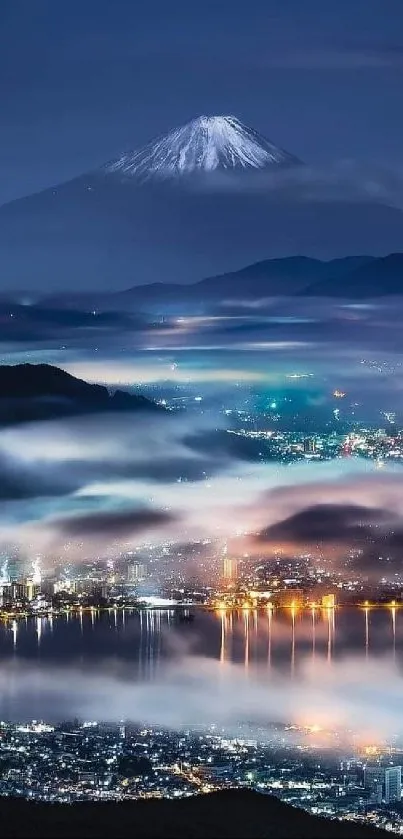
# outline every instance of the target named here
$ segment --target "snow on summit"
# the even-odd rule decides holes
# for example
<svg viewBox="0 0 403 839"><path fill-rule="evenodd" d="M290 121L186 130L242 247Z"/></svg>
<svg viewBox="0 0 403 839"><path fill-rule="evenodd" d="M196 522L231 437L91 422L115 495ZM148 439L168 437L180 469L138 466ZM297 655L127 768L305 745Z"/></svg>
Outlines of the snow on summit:
<svg viewBox="0 0 403 839"><path fill-rule="evenodd" d="M246 126L233 116L201 116L188 123L151 142L139 150L125 153L118 159L108 164L105 168L107 172L114 172L143 179L158 177L166 178L200 172L255 170L267 167L299 163L296 158L274 145L256 131Z"/></svg>

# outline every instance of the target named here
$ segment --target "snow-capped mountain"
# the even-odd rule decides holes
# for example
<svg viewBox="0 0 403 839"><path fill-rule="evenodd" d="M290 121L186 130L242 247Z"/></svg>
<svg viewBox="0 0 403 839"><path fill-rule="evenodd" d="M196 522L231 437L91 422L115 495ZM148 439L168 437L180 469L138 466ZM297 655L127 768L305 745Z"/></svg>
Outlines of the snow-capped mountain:
<svg viewBox="0 0 403 839"><path fill-rule="evenodd" d="M148 282L194 282L204 277L212 277L270 258L303 254L326 259L371 251L374 256L403 250L403 212L368 199L358 203L311 195L293 187L305 169L294 156L280 150L233 117L201 117L131 154L126 154L111 163L71 181L0 207L0 289L41 290L59 285L60 290L117 290Z"/></svg>
<svg viewBox="0 0 403 839"><path fill-rule="evenodd" d="M274 166L294 165L300 162L296 157L277 147L253 129L246 126L234 116L201 116L151 142L139 150L128 152L105 166L105 171L143 179L156 177L167 178L202 172L256 170Z"/></svg>

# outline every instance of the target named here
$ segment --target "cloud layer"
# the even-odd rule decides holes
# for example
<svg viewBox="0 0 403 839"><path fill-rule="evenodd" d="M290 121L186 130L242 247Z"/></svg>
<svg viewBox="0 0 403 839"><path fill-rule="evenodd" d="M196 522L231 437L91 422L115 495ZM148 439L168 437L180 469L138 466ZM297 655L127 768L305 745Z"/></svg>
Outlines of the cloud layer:
<svg viewBox="0 0 403 839"><path fill-rule="evenodd" d="M66 714L83 718L114 721L126 720L175 728L214 723L235 728L241 722L264 726L276 722L310 726L315 724L330 730L335 729L369 737L371 742L379 742L386 736L403 734L400 710L401 679L390 659L369 664L359 658L349 657L329 667L325 657L305 662L295 683L279 672L270 674L262 667L246 672L240 665L224 664L199 656L185 656L179 663L168 665L152 681L133 682L127 665L106 660L92 667L87 663L85 668L66 666L62 668L18 662L3 663L0 669L1 711L12 708L11 718L20 719L34 714L49 719L59 718ZM26 695L32 697L27 711Z"/></svg>

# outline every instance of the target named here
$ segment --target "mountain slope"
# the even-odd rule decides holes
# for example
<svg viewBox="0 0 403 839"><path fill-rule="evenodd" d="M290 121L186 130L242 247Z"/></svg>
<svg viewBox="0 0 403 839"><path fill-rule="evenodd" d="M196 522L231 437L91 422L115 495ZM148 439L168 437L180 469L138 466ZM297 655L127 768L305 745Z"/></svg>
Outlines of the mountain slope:
<svg viewBox="0 0 403 839"><path fill-rule="evenodd" d="M300 256L260 261L239 270L208 278L192 284L153 283L131 287L123 291L109 294L94 292L90 293L53 295L41 299L39 307L32 307L33 315L36 310L46 312L48 307L58 306L60 313L69 309L76 310L79 316L84 317L82 311L96 309L103 313L102 318L113 317L112 312L136 312L141 310L162 315L167 314L206 313L212 306L290 296L309 296L357 299L403 294L403 254L397 253L386 257L354 256L326 261Z"/></svg>
<svg viewBox="0 0 403 839"><path fill-rule="evenodd" d="M188 138L189 127L185 126L137 152L124 155L113 163L70 182L0 207L0 280L2 288L119 290L131 285L159 281L172 283L196 281L200 278L236 270L238 266L287 254L308 253L320 259L367 252L369 242L375 255L403 249L403 213L397 209L370 202L317 201L292 188L288 176L297 160L277 149L250 129L242 128L240 141L237 131L227 118L213 117L214 131L201 118ZM224 120L224 132L217 131L217 119ZM171 173L170 177L155 177L162 171ZM272 182L272 172L277 173L276 187ZM283 183L284 162L287 175Z"/></svg>
<svg viewBox="0 0 403 839"><path fill-rule="evenodd" d="M154 140L139 151L128 152L105 166L106 173L116 173L145 180L156 177L168 178L200 172L232 171L253 169L257 170L274 166L295 165L299 163L298 159L284 150L278 148L257 132L243 124L235 116L200 116L183 126L170 131L167 135Z"/></svg>
<svg viewBox="0 0 403 839"><path fill-rule="evenodd" d="M304 294L312 296L322 296L361 299L390 295L403 295L403 253L393 253L385 257L374 260L367 264L361 265L354 270L348 273L342 278L341 282L335 283L328 279L323 279L311 284L305 289Z"/></svg>
<svg viewBox="0 0 403 839"><path fill-rule="evenodd" d="M141 310L162 314L192 311L207 311L210 304L224 304L230 301L254 301L266 298L282 296L314 294L316 288L319 295L331 296L348 287L352 275L361 270L365 273L367 269L384 261L368 256L355 256L326 261L300 256L281 259L263 260L236 271L208 278L192 284L151 283L132 287L123 291L110 294L87 293L52 296L41 301L43 307L58 305L80 310L84 308L127 312Z"/></svg>
<svg viewBox="0 0 403 839"><path fill-rule="evenodd" d="M311 285L314 277L323 283L327 280L331 283L348 274L354 269L372 262L373 258L368 256L355 256L326 261L300 256L281 259L265 260L251 265L237 271L217 277L208 278L197 284L200 291L203 295L211 293L218 297L225 293L248 298L252 297L277 296L298 294L306 288L307 284Z"/></svg>
<svg viewBox="0 0 403 839"><path fill-rule="evenodd" d="M117 390L112 396L104 386L91 384L74 377L59 368L44 364L0 365L0 424L10 424L97 412L146 411L160 410L157 405L144 397Z"/></svg>
<svg viewBox="0 0 403 839"><path fill-rule="evenodd" d="M285 804L275 798L245 790L227 790L221 792L195 796L179 800L165 800L153 799L119 803L78 803L71 805L28 802L23 800L3 798L0 802L0 813L2 821L2 836L18 839L30 839L34 837L74 837L78 839L135 837L140 839L235 839L342 839L382 839L388 833L365 825L333 821L311 816L303 811Z"/></svg>

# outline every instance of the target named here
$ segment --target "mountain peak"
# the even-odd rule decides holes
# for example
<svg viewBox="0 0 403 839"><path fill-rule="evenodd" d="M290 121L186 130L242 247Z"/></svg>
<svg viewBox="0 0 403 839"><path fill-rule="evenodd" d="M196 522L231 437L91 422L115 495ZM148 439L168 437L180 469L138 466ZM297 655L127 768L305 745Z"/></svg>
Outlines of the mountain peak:
<svg viewBox="0 0 403 839"><path fill-rule="evenodd" d="M260 170L268 167L290 165L300 163L297 159L285 151L277 147L259 133L245 125L233 115L222 115L210 116L202 115L160 137L138 150L125 153L119 158L106 165L105 171L146 180L157 177L168 178L196 173Z"/></svg>

